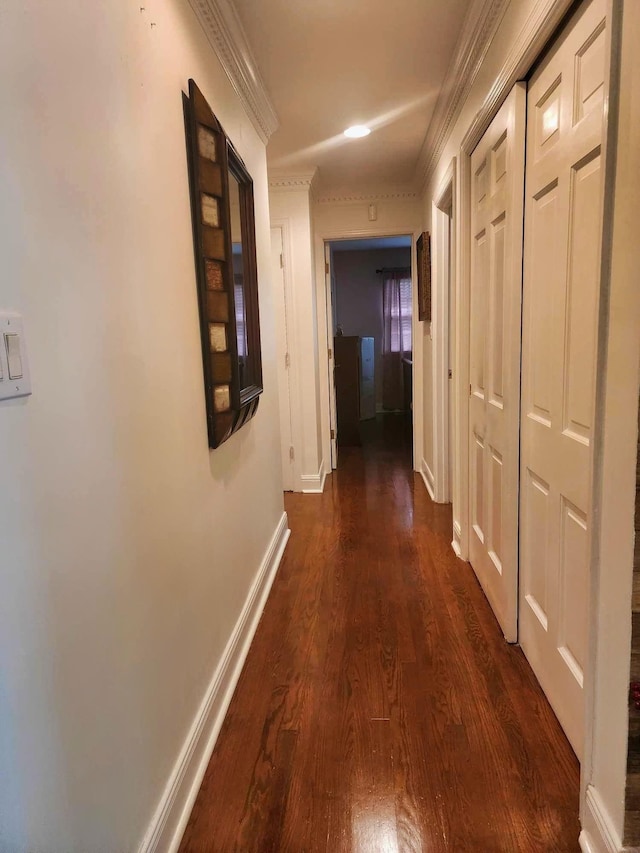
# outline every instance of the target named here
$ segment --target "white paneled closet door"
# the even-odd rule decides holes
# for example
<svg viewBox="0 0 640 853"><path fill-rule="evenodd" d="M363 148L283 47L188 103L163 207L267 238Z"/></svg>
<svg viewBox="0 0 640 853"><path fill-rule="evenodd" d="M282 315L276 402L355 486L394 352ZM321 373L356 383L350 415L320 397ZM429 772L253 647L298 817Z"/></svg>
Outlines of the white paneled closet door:
<svg viewBox="0 0 640 853"><path fill-rule="evenodd" d="M518 573L518 491L519 469L520 367L523 220L525 134L526 122L526 86L518 82L474 151L471 158L470 393L469 411L470 471L470 561L508 641L517 641Z"/></svg>
<svg viewBox="0 0 640 853"><path fill-rule="evenodd" d="M520 554L520 643L579 758L582 754L584 731L583 672L587 655L589 585L588 552L598 305L599 298L602 170L601 152L605 69L605 1L595 0L580 7L529 83L526 175L522 379Z"/></svg>
<svg viewBox="0 0 640 853"><path fill-rule="evenodd" d="M271 262L274 302L276 313L278 348L278 388L279 392L283 486L284 491L290 491L294 489L296 481L293 445L291 413L290 363L289 348L289 322L287 314L287 303L284 270L284 256L283 233L281 227L272 227L271 232Z"/></svg>

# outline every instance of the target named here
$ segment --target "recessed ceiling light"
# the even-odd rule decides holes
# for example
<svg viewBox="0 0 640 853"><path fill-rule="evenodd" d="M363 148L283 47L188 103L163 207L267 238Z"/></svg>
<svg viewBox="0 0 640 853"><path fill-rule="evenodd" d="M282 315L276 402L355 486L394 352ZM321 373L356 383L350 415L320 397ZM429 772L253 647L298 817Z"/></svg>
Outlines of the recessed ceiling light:
<svg viewBox="0 0 640 853"><path fill-rule="evenodd" d="M349 138L361 138L369 135L371 131L369 128L363 125L355 125L350 127L344 131L344 135Z"/></svg>

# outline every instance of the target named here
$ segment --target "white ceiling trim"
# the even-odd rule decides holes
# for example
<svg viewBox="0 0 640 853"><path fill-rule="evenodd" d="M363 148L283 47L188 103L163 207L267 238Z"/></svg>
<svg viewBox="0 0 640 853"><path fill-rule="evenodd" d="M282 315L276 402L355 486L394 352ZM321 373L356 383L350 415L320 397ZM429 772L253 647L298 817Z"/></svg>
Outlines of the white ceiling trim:
<svg viewBox="0 0 640 853"><path fill-rule="evenodd" d="M271 173L268 180L269 189L277 191L294 191L303 190L310 191L313 185L318 169L312 171L287 175L278 175Z"/></svg>
<svg viewBox="0 0 640 853"><path fill-rule="evenodd" d="M447 72L418 160L416 175L417 180L422 187L426 185L441 155L447 140L480 68L510 0L475 0L465 20L452 62Z"/></svg>
<svg viewBox="0 0 640 853"><path fill-rule="evenodd" d="M278 125L278 118L263 81L238 14L231 0L189 0L190 3L226 73L262 141L266 144Z"/></svg>
<svg viewBox="0 0 640 853"><path fill-rule="evenodd" d="M418 199L420 195L416 192L411 190L399 190L393 191L372 192L348 195L344 195L336 194L324 196L320 196L316 198L317 203L346 203L367 202L380 200L401 199Z"/></svg>

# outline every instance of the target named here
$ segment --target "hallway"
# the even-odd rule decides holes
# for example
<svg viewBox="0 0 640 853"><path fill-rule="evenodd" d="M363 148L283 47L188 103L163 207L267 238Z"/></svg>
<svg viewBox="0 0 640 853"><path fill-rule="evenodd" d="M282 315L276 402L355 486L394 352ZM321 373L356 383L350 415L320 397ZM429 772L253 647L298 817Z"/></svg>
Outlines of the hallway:
<svg viewBox="0 0 640 853"><path fill-rule="evenodd" d="M403 425L388 415L383 431L373 429L362 447L341 451L339 470L329 478L323 496L288 494L285 499L292 534L183 839L181 853L212 851L316 853L406 853L410 851L496 853L568 853L578 850L578 764L520 649L507 645L469 566L456 559L451 548L451 507L433 505L412 466Z"/></svg>

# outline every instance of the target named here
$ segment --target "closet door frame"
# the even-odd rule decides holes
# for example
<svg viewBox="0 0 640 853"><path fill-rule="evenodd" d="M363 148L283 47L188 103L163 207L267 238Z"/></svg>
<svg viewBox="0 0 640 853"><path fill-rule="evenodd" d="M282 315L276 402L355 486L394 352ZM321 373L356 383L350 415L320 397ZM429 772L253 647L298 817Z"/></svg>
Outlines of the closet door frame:
<svg viewBox="0 0 640 853"><path fill-rule="evenodd" d="M467 561L469 552L469 345L471 209L471 154L514 84L526 78L560 26L572 5L572 0L544 0L531 15L497 75L494 84L472 121L461 143L458 156L456 265L457 269L455 299L456 304L455 333L456 337L454 379L456 433L454 437L454 450L458 464L455 473L453 516L454 522L454 538L452 546L458 557ZM602 402L604 398L606 377L605 366L608 292L610 276L609 264L613 226L605 215L602 254L601 304L598 334L598 367L596 383L595 469L592 487L594 512L599 513L601 495L598 483L602 475L600 459L603 443ZM596 663L599 619L597 595L593 595L589 626L589 655L585 672L586 712L585 751L581 767L581 820L590 814L587 793L592 779L594 763L594 723ZM613 121L604 135L603 152L605 167L603 210L612 210L614 205L616 140ZM621 28L622 0L608 0L607 83L619 73L611 45L611 34L616 35ZM598 525L593 525L589 539L589 557L592 589L599 588L598 542L602 533ZM605 106L604 121L609 117L609 106L616 107L613 103Z"/></svg>

